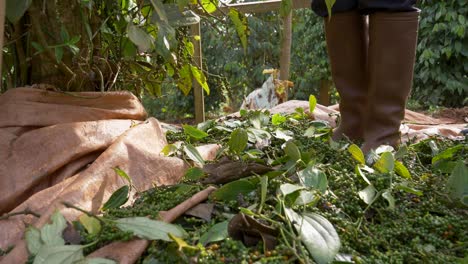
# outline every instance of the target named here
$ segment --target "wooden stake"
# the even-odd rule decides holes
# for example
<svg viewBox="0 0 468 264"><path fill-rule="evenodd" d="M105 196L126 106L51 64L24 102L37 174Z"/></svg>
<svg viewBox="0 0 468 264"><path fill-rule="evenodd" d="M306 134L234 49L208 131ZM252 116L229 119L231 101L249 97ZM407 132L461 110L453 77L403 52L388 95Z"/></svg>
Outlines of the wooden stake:
<svg viewBox="0 0 468 264"><path fill-rule="evenodd" d="M196 123L201 123L205 121L204 98L203 90L201 86L197 81L193 80L194 105L195 111L195 119ZM202 61L201 38L201 34L200 23L191 25L191 33L192 37L198 36L198 40L195 39L193 40L195 53L194 54L194 64L202 70Z"/></svg>

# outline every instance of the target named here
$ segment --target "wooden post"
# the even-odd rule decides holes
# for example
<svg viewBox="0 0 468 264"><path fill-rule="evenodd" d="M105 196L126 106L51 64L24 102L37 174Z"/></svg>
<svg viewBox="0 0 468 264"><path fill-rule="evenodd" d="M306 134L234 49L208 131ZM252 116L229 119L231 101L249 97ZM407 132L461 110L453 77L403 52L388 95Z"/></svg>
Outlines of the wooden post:
<svg viewBox="0 0 468 264"><path fill-rule="evenodd" d="M6 4L5 0L0 0L0 75L1 76L3 76L3 71L2 73L3 67L2 68L3 59L2 61L3 49L4 34L5 14ZM3 83L0 77L0 91L2 91L3 86L2 88Z"/></svg>
<svg viewBox="0 0 468 264"><path fill-rule="evenodd" d="M196 123L201 123L205 121L204 98L203 90L201 86L198 82L194 80L193 83L194 105L195 111L195 119ZM194 64L202 70L202 62L201 39L201 31L200 22L195 24L191 25L191 33L192 37L198 36L198 40L193 39L194 47Z"/></svg>
<svg viewBox="0 0 468 264"><path fill-rule="evenodd" d="M289 80L290 62L290 58L292 38L292 12L291 10L287 16L283 18L283 34L281 42L280 68L280 79L283 80ZM287 87L286 90L287 92Z"/></svg>
<svg viewBox="0 0 468 264"><path fill-rule="evenodd" d="M318 100L321 105L328 106L330 103L330 90L332 83L332 82L328 80L322 79L320 82L319 99L320 100Z"/></svg>

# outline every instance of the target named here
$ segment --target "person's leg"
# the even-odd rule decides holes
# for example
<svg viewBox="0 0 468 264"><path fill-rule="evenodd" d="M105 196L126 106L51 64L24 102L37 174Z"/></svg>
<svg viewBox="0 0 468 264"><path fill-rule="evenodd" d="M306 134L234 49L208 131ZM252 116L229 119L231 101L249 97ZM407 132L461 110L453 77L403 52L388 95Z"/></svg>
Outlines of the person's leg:
<svg viewBox="0 0 468 264"><path fill-rule="evenodd" d="M367 51L367 30L365 18L356 11L357 1L343 1L338 0L333 7L333 13L331 19L324 18L327 49L331 67L332 78L340 95L340 122L338 127L333 134L333 139L336 140L340 139L344 136L354 140L359 140L363 139L363 110L365 106L367 90L365 73L366 69ZM314 0L312 6L315 12L322 16L327 16L327 11L326 6L324 1Z"/></svg>
<svg viewBox="0 0 468 264"><path fill-rule="evenodd" d="M366 120L363 151L367 152L383 144L397 146L400 142L400 134L399 129L405 113L406 102L412 86L413 70L415 59L419 14L419 10L414 7L414 1L380 0L375 1L369 0L364 0L359 3L365 12L369 12L368 82L369 91L368 96L368 105L366 111ZM377 6L375 2L380 2L382 6ZM402 5L397 5L398 1Z"/></svg>

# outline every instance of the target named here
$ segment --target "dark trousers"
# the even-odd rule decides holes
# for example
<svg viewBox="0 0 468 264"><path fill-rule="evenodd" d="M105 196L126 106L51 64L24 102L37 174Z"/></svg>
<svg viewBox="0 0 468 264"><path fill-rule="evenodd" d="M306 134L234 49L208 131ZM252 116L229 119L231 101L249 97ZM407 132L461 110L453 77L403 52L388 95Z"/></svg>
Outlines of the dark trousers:
<svg viewBox="0 0 468 264"><path fill-rule="evenodd" d="M358 10L363 14L369 14L377 11L390 12L409 12L419 10L413 6L416 4L416 0L336 0L336 1L332 9L332 13L336 13L348 11L353 10ZM328 16L327 6L326 8L325 0L312 0L312 10L318 15L324 17Z"/></svg>

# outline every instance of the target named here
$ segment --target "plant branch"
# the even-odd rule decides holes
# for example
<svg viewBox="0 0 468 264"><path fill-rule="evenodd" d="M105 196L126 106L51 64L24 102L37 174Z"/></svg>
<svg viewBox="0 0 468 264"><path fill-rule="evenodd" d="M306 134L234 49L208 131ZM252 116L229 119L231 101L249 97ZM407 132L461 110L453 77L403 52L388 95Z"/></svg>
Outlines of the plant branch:
<svg viewBox="0 0 468 264"><path fill-rule="evenodd" d="M0 220L5 220L13 216L18 215L32 215L39 218L41 215L37 213L34 212L28 208L25 208L27 209L21 211L9 213L3 214L4 215L0 216Z"/></svg>

